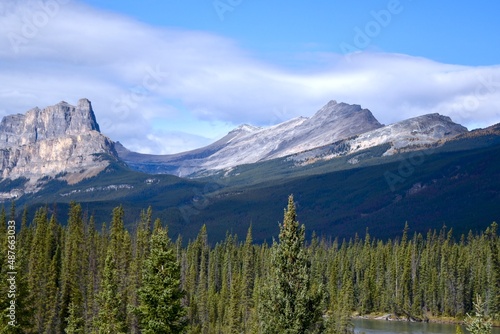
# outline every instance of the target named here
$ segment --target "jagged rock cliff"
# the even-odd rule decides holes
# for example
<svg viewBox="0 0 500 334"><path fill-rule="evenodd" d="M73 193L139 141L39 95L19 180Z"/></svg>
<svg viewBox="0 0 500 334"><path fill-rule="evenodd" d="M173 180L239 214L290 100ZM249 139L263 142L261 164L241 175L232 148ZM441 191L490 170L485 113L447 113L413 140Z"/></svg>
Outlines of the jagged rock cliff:
<svg viewBox="0 0 500 334"><path fill-rule="evenodd" d="M3 118L0 124L0 179L16 179L21 177L29 180L24 191L36 191L45 181L55 178L63 179L71 183L75 183L87 177L95 175L104 169L109 163L109 157L116 157L112 141L101 133L89 100L81 99L75 107L64 101L44 109L34 108L23 114L10 115Z"/></svg>

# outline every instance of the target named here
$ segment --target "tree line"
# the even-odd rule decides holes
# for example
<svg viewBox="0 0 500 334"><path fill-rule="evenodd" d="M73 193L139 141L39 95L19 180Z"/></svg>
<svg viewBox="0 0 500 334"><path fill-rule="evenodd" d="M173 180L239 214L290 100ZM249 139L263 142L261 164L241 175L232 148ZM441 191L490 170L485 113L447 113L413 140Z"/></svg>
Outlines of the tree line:
<svg viewBox="0 0 500 334"><path fill-rule="evenodd" d="M196 239L184 243L180 236L174 241L169 238L167 226L158 219L154 221L151 207L144 210L131 230L125 228L123 206L116 207L111 214L110 222L98 228L93 216L87 216L78 203L71 203L67 223L61 225L45 206L37 210L32 221L28 223L25 209L16 237L16 326L9 325L9 310L8 285L3 278L0 287L0 332L13 333L346 333L352 332L350 318L353 314L388 313L419 321L445 316L463 319L474 310L476 298L482 297L485 317L498 318L500 311L500 243L495 222L482 233L470 233L455 241L452 230L429 231L425 236L417 233L410 234L408 224L403 228L401 237L394 240L377 240L371 237L368 230L362 238L356 235L350 241L314 237L308 242L304 239L305 229L297 220L293 198L290 196L278 238L271 244L253 244L251 226L243 241L229 232L224 240L209 246L207 226L203 226ZM9 270L7 222L17 216L14 203L9 214L3 207L0 213L0 270L5 278Z"/></svg>

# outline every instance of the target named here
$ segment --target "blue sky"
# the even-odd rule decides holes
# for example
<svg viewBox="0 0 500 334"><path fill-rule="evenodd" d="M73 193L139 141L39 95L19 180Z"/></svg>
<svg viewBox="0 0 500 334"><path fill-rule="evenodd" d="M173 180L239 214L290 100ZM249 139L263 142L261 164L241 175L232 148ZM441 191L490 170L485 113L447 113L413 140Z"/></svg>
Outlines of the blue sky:
<svg viewBox="0 0 500 334"><path fill-rule="evenodd" d="M391 13L388 23L375 37L371 38L370 48L389 53L399 53L429 58L433 60L450 64L473 65L498 65L500 54L499 39L500 23L498 16L500 9L500 2L491 0L477 2L444 0L437 2L418 0L374 0L368 1L330 0L276 2L260 0L233 0L217 1L209 0L159 1L110 1L86 0L85 2L96 7L125 14L146 23L161 26L207 31L234 39L244 48L263 57L279 61L286 60L290 54L314 51L343 53L340 45L344 42L354 46L355 26L364 30L369 22L375 20L371 12L379 13L393 6L398 13Z"/></svg>
<svg viewBox="0 0 500 334"><path fill-rule="evenodd" d="M363 1L294 1L281 4L257 0L113 1L81 0L5 0L0 3L0 116L24 112L35 106L44 107L63 100L75 104L79 98L85 97L91 100L103 133L134 150L152 153L173 153L206 145L244 122L265 127L297 116L310 116L330 100L359 104L371 110L377 119L386 124L428 113L439 112L470 128L482 127L500 122L500 20L496 17L500 10L500 2L492 1L467 2L461 1L385 0Z"/></svg>

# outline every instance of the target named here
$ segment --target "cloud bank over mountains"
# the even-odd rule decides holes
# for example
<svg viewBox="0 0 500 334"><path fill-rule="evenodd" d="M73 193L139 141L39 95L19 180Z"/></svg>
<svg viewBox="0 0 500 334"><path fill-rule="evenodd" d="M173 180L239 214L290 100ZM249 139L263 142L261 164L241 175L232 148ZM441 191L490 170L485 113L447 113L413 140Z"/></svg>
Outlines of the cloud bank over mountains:
<svg viewBox="0 0 500 334"><path fill-rule="evenodd" d="M386 124L428 113L441 113L470 128L481 127L500 122L500 66L474 67L439 63L428 59L399 54L364 52L351 54L347 57L339 54L311 53L306 55L289 54L288 58L301 58L301 66L292 68L264 59L239 45L236 41L210 33L149 25L127 17L89 7L74 1L58 0L21 2L9 0L0 5L0 116L15 113L23 113L34 106L45 107L63 100L74 103L83 97L91 99L102 132L135 151L163 154L177 152L205 145L243 122L261 126L269 126L297 116L310 116L331 99L360 105L371 110L380 121Z"/></svg>

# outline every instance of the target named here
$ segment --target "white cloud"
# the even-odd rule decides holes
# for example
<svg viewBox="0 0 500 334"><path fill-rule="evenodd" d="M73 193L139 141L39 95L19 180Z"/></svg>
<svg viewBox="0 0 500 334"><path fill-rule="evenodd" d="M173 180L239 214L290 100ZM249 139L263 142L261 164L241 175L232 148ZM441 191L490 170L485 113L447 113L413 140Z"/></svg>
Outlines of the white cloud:
<svg viewBox="0 0 500 334"><path fill-rule="evenodd" d="M358 104L370 109L381 122L388 123L427 113L439 112L468 127L485 126L500 122L500 66L472 67L443 64L426 59L397 54L359 53L346 58L336 54L314 53L289 56L302 58L303 69L288 69L277 64L259 61L234 41L208 33L150 26L116 14L101 11L67 0L46 0L43 7L38 1L21 3L12 0L3 2L0 12L0 109L1 115L23 112L35 106L43 107L63 100L73 103L84 96L92 101L102 132L129 147L144 152L171 153L196 147L220 136L230 128L239 124L270 125L300 115L309 116L331 99ZM165 120L160 128L155 122L159 119Z"/></svg>

